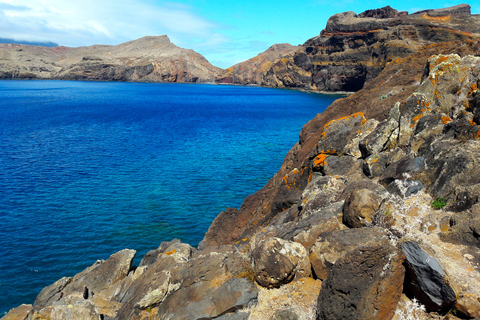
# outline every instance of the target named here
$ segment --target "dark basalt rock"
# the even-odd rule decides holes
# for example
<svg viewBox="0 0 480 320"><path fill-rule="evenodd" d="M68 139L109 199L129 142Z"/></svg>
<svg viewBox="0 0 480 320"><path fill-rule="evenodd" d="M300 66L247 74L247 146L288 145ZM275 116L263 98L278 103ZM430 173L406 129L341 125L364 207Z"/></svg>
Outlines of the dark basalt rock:
<svg viewBox="0 0 480 320"><path fill-rule="evenodd" d="M417 298L419 302L425 305L428 310L439 312L447 312L452 307L456 300L456 295L454 291L450 286L448 282L446 273L438 260L428 254L421 248L417 242L411 241L402 243L401 247L405 255L407 273L405 285L408 290Z"/></svg>
<svg viewBox="0 0 480 320"><path fill-rule="evenodd" d="M338 260L349 252L363 246L378 246L388 244L389 239L386 231L374 226L373 228L358 228L327 232L322 233L318 238L316 243L310 248L310 260L315 274L319 279L324 280L328 277L330 271L337 261Z"/></svg>
<svg viewBox="0 0 480 320"><path fill-rule="evenodd" d="M389 245L381 245L379 246L367 246L354 249L338 260L332 268L328 277L322 284L322 288L317 303L317 320L336 319L354 320L367 319L378 320L391 318L402 293L404 270L402 265L403 257L395 248Z"/></svg>
<svg viewBox="0 0 480 320"><path fill-rule="evenodd" d="M450 227L448 231L443 231L441 234L441 239L445 241L462 244L465 245L480 248L480 209L478 205L472 208L472 212L461 214L453 215L450 219Z"/></svg>

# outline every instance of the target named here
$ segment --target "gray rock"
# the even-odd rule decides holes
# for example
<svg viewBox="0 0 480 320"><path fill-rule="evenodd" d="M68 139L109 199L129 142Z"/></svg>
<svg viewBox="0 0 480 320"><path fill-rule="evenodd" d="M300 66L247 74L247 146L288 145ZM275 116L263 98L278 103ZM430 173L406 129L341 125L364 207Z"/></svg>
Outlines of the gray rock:
<svg viewBox="0 0 480 320"><path fill-rule="evenodd" d="M396 142L398 135L398 127L399 125L397 121L393 119L389 119L389 120L379 123L375 129L363 140L359 144L359 148L362 154L362 157L365 158L373 154L377 154L388 149L396 147Z"/></svg>
<svg viewBox="0 0 480 320"><path fill-rule="evenodd" d="M397 195L401 197L407 198L414 194L415 194L424 189L424 187L423 183L419 180L412 181L410 180L395 180L386 187L387 191L393 194Z"/></svg>
<svg viewBox="0 0 480 320"><path fill-rule="evenodd" d="M154 263L160 254L164 253L168 247L174 244L181 243L181 240L177 239L172 239L174 240L162 242L158 248L153 250L148 251L142 259L139 265L140 267L143 266L150 265Z"/></svg>
<svg viewBox="0 0 480 320"><path fill-rule="evenodd" d="M277 311L274 315L272 319L273 320L298 320L299 318L297 314L292 310L290 309L285 310Z"/></svg>
<svg viewBox="0 0 480 320"><path fill-rule="evenodd" d="M366 178L363 172L363 162L351 156L330 156L325 159L323 169L323 174L330 176L346 176L349 181L354 181Z"/></svg>
<svg viewBox="0 0 480 320"><path fill-rule="evenodd" d="M42 289L38 296L36 297L33 308L35 310L39 310L46 307L51 306L55 302L59 301L63 296L63 292L64 288L72 282L73 278L69 277L64 277L57 281L51 285Z"/></svg>
<svg viewBox="0 0 480 320"><path fill-rule="evenodd" d="M364 167L364 171L367 176L372 177L378 177L382 176L389 166L405 157L405 152L400 148L393 148L380 153L369 156L365 159Z"/></svg>
<svg viewBox="0 0 480 320"><path fill-rule="evenodd" d="M250 312L237 311L239 312L232 313L228 313L223 315L216 318L214 319L217 320L248 320L250 315Z"/></svg>
<svg viewBox="0 0 480 320"><path fill-rule="evenodd" d="M386 244L378 246L365 246L354 249L338 260L332 268L327 279L322 282L322 286L317 303L317 320L337 319L352 320L368 319L375 320L391 319L402 293L404 275L403 258L400 252L390 245Z"/></svg>
<svg viewBox="0 0 480 320"><path fill-rule="evenodd" d="M23 304L19 306L10 310L7 314L2 317L1 320L25 320L30 311L31 311L33 307L34 306L30 305Z"/></svg>
<svg viewBox="0 0 480 320"><path fill-rule="evenodd" d="M315 274L319 279L324 280L327 278L331 269L337 261L351 251L362 246L375 246L387 244L389 240L387 232L383 229L376 227L371 228L357 228L323 233L319 236L317 241L310 249L310 253L309 257Z"/></svg>
<svg viewBox="0 0 480 320"><path fill-rule="evenodd" d="M430 311L441 312L446 312L453 306L456 300L456 295L454 291L450 286L448 282L448 278L443 268L438 260L428 254L421 248L417 242L409 241L401 244L405 257L407 272L405 285L405 289L410 291L417 299L421 303Z"/></svg>
<svg viewBox="0 0 480 320"><path fill-rule="evenodd" d="M477 204L470 213L466 213L453 215L450 219L450 228L446 231L441 232L441 239L448 242L457 243L469 246L480 248L480 209Z"/></svg>
<svg viewBox="0 0 480 320"><path fill-rule="evenodd" d="M86 286L90 295L97 293L107 288L116 282L125 278L131 269L132 263L136 253L136 251L134 250L125 249L110 256L110 258L105 261L97 261L95 264L78 274L73 278L72 283L63 290L63 295L78 294L83 294Z"/></svg>
<svg viewBox="0 0 480 320"><path fill-rule="evenodd" d="M51 320L102 320L98 309L91 300L83 300L73 304L57 306L54 306L48 319Z"/></svg>
<svg viewBox="0 0 480 320"><path fill-rule="evenodd" d="M268 238L257 242L252 252L253 264L253 268L255 279L261 286L269 288L279 287L283 284L289 283L295 278L307 277L311 275L311 266L306 249L301 244L277 238Z"/></svg>
<svg viewBox="0 0 480 320"><path fill-rule="evenodd" d="M347 226L353 228L359 228L372 225L374 216L375 216L382 202L382 197L369 189L354 189L346 198L343 210L343 223Z"/></svg>

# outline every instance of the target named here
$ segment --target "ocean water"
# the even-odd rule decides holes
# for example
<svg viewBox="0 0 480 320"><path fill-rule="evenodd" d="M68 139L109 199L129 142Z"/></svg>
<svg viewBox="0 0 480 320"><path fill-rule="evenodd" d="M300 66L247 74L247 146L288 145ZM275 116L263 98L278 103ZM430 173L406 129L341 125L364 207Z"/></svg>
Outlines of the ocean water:
<svg viewBox="0 0 480 320"><path fill-rule="evenodd" d="M41 289L64 276L73 276L99 259L106 259L112 254L125 248L137 250L136 264L148 250L157 248L160 242L177 238L194 246L198 245L214 218L227 207L239 207L245 197L263 187L279 168L287 151L293 146L303 125L340 96L311 94L288 90L252 87L176 84L50 81L0 81L0 315L21 303L32 303Z"/></svg>

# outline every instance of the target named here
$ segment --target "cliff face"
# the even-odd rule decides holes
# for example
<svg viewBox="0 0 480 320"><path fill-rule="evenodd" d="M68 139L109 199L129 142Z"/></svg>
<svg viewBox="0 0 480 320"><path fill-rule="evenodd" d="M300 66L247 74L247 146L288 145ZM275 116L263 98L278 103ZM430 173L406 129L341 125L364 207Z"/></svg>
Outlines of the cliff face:
<svg viewBox="0 0 480 320"><path fill-rule="evenodd" d="M470 14L470 5L460 5L455 7L435 10L426 10L411 14L400 12L390 7L366 11L357 15L353 12L346 12L334 15L328 21L326 27L318 36L308 40L300 47L288 52L277 52L277 56L270 56L269 62L263 62L262 66L253 65L249 60L226 70L219 81L229 81L245 85L245 78L256 80L256 84L275 87L293 87L323 91L357 91L363 87L365 83L377 76L387 63L407 56L419 50L424 45L448 41L474 39L480 31L480 16Z"/></svg>
<svg viewBox="0 0 480 320"><path fill-rule="evenodd" d="M51 79L74 80L136 81L157 82L212 82L222 69L213 66L202 56L194 51L180 48L171 43L167 36L146 37L114 46L98 45L77 48L59 47L49 48L45 47L13 44L0 44L0 79Z"/></svg>

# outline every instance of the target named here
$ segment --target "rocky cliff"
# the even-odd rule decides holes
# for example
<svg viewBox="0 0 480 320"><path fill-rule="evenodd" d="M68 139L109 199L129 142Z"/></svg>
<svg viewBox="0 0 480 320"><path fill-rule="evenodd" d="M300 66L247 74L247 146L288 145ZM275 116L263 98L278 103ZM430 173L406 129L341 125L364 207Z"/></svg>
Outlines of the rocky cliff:
<svg viewBox="0 0 480 320"><path fill-rule="evenodd" d="M328 21L325 29L321 31L320 35L306 41L302 46L293 48L288 51L276 51L276 55L264 53L258 56L268 56L269 59L258 65L249 60L226 70L216 81L244 84L252 82L262 86L300 88L323 91L357 91L363 87L365 83L376 77L388 62L403 58L417 51L425 45L447 41L475 39L480 31L480 16L470 14L470 5L460 5L451 8L421 11L411 14L400 12L388 6L380 9L366 11L357 15L353 12L346 12L334 15Z"/></svg>
<svg viewBox="0 0 480 320"><path fill-rule="evenodd" d="M474 319L480 317L480 104L480 41L467 39L426 45L407 57L387 62L380 73L355 94L335 102L303 127L299 141L288 153L280 170L263 189L245 199L240 209L228 208L215 219L198 249L174 239L147 253L138 266L132 266L135 250L123 250L71 277L63 278L42 290L33 305L23 305L11 311L4 319L360 319Z"/></svg>
<svg viewBox="0 0 480 320"><path fill-rule="evenodd" d="M213 66L202 56L194 51L180 48L171 43L167 36L150 36L114 46L98 45L86 47L71 48L65 47L47 47L13 44L0 44L0 79L47 79L80 80L131 81L158 82L213 82L216 76L220 73L221 69Z"/></svg>

